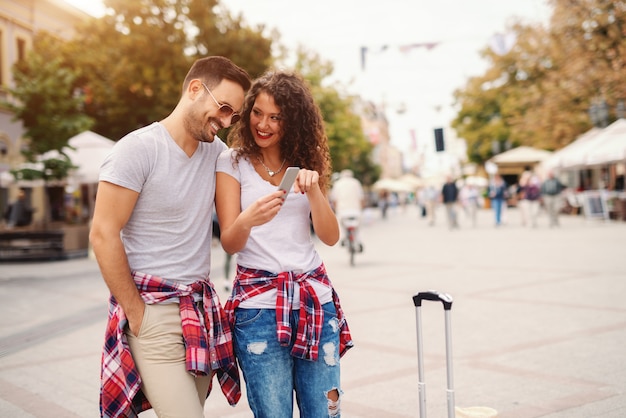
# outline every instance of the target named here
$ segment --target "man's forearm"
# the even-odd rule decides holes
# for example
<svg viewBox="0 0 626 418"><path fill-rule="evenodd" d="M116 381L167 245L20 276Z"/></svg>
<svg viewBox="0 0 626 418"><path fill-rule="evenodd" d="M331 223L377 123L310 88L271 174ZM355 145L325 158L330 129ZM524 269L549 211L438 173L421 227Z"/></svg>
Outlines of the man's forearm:
<svg viewBox="0 0 626 418"><path fill-rule="evenodd" d="M94 251L104 280L111 293L122 308L129 322L133 324L143 319L144 303L132 277L126 254L121 240L110 239L112 240L103 240L99 243L94 243ZM141 324L138 322L137 327Z"/></svg>

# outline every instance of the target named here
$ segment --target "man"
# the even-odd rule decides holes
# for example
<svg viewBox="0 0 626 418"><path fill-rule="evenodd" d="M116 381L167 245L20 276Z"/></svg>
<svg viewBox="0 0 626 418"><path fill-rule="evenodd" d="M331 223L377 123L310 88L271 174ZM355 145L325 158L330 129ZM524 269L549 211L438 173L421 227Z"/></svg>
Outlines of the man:
<svg viewBox="0 0 626 418"><path fill-rule="evenodd" d="M251 82L247 73L224 57L208 57L195 61L183 82L181 98L173 111L165 119L130 133L120 140L102 164L90 238L103 278L111 293L111 299L102 366L100 405L102 417L136 417L139 412L153 407L159 417L201 418L213 374L217 373L222 390L233 406L240 397L239 376L232 352L231 334L218 298L209 281L216 157L227 147L216 135L218 131L236 122Z"/></svg>
<svg viewBox="0 0 626 418"><path fill-rule="evenodd" d="M452 177L448 175L442 189L441 197L444 204L445 205L449 228L452 229L458 228L458 224L456 210L456 206L458 198L458 189L455 182L453 181Z"/></svg>
<svg viewBox="0 0 626 418"><path fill-rule="evenodd" d="M549 226L552 227L559 226L558 215L559 209L558 203L560 202L559 195L566 187L555 177L554 173L551 169L547 174L547 179L541 184L541 193L544 204L549 217Z"/></svg>
<svg viewBox="0 0 626 418"><path fill-rule="evenodd" d="M345 169L341 171L339 178L334 183L331 192L330 199L340 225L343 225L342 221L348 218L356 218L356 221L360 223L362 212L365 205L365 197L362 185L358 179L354 178L353 171L349 169ZM355 235L355 238L359 252L363 252L363 246L360 240L357 227ZM341 242L344 246L345 233L344 228L341 228Z"/></svg>

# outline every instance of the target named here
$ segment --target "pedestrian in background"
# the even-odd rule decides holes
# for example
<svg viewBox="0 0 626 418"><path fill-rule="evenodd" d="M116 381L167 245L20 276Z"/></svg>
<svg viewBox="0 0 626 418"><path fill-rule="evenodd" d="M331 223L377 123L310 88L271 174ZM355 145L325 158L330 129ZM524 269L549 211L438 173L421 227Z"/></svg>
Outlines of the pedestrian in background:
<svg viewBox="0 0 626 418"><path fill-rule="evenodd" d="M424 194L426 206L426 210L428 219L429 226L434 226L436 221L436 211L439 200L439 193L437 189L433 185L429 185L426 189Z"/></svg>
<svg viewBox="0 0 626 418"><path fill-rule="evenodd" d="M541 186L541 194L549 220L549 227L555 227L559 226L558 216L560 199L560 193L567 187L559 181L555 176L553 171L549 170L547 173L547 177Z"/></svg>
<svg viewBox="0 0 626 418"><path fill-rule="evenodd" d="M465 213L467 217L470 221L472 225L472 227L476 227L477 216L477 212L480 206L480 195L478 189L475 185L471 184L465 183L461 189L459 196L460 201Z"/></svg>
<svg viewBox="0 0 626 418"><path fill-rule="evenodd" d="M237 270L232 293L225 307L232 324L236 356L243 373L249 405L255 417L292 417L294 393L301 417L319 417L340 416L340 358L353 343L338 298L311 236L310 223L321 243L332 246L339 240L339 225L327 197L331 172L329 146L321 113L305 81L299 75L283 72L268 72L254 82L246 98L241 123L230 133L231 148L220 155L217 167L217 185L216 204L223 248L230 253L237 253ZM284 175L283 167L301 167L293 187L286 193L276 189Z"/></svg>
<svg viewBox="0 0 626 418"><path fill-rule="evenodd" d="M446 181L442 187L441 198L446 210L447 220L449 229L454 229L458 228L458 224L457 213L456 209L458 198L458 189L455 182L449 174L446 178Z"/></svg>
<svg viewBox="0 0 626 418"><path fill-rule="evenodd" d="M387 217L387 213L389 206L390 202L389 201L389 192L386 190L382 190L379 192L378 201L378 206L381 211L381 215L382 219L386 219Z"/></svg>
<svg viewBox="0 0 626 418"><path fill-rule="evenodd" d="M416 203L418 208L418 212L420 217L426 217L427 215L427 206L426 197L427 189L425 188L421 188L417 191L416 196Z"/></svg>
<svg viewBox="0 0 626 418"><path fill-rule="evenodd" d="M342 247L346 245L346 229L343 223L349 219L355 220L357 226L354 233L355 244L361 253L364 249L360 239L359 228L365 203L365 194L361 182L355 178L352 170L348 169L341 170L339 177L332 186L330 194L330 201L340 226L340 238ZM386 215L386 206L383 210L383 219ZM387 205L386 198L384 204Z"/></svg>
<svg viewBox="0 0 626 418"><path fill-rule="evenodd" d="M213 375L217 374L223 392L231 405L235 405L240 398L239 373L235 362L229 324L209 277L211 262L212 225L215 188L215 164L220 153L228 147L217 137L217 132L237 121L250 80L246 72L224 57L213 56L195 60L184 80L180 99L173 111L164 119L130 133L118 141L102 165L90 238L103 278L111 293L102 365L100 403L101 415L105 417L133 417L151 407L159 417L202 418Z"/></svg>
<svg viewBox="0 0 626 418"><path fill-rule="evenodd" d="M524 192L525 198L527 202L528 207L528 211L529 225L534 228L538 226L537 222L539 214L540 209L541 193L541 182L539 178L536 174L532 173L526 185Z"/></svg>
<svg viewBox="0 0 626 418"><path fill-rule="evenodd" d="M20 187L16 200L7 207L4 217L8 228L27 226L31 224L32 220L32 216L34 211L28 201L25 190Z"/></svg>
<svg viewBox="0 0 626 418"><path fill-rule="evenodd" d="M506 201L508 197L508 187L506 183L499 173L495 173L493 181L489 186L489 197L494 211L495 221L495 226L498 227L502 225L502 217L504 205L506 205Z"/></svg>

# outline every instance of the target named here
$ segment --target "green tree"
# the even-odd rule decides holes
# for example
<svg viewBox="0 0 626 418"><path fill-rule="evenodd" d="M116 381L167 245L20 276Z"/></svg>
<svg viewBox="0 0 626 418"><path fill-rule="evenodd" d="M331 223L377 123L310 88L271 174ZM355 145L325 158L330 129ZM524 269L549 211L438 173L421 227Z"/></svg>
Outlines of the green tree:
<svg viewBox="0 0 626 418"><path fill-rule="evenodd" d="M273 40L264 38L261 28L254 29L247 27L241 18L234 18L226 11L219 8L219 2L212 0L141 0L130 2L123 0L106 0L107 14L81 28L69 47L69 53L66 58L73 61L77 68L84 68L83 89L86 101L85 112L97 121L93 130L104 136L117 140L128 132L167 116L180 98L182 82L192 62L199 57L209 55L224 55L247 70L253 77L263 72L272 61L271 50Z"/></svg>
<svg viewBox="0 0 626 418"><path fill-rule="evenodd" d="M325 122L332 162L333 170L337 172L347 168L352 169L356 176L365 184L371 184L378 179L381 170L372 161L372 145L367 140L364 134L360 117L353 112L353 97L341 93L342 89L338 84L330 85L324 84L333 71L332 64L324 60L316 53L300 47L297 52L295 70L302 74L311 86L312 92L320 108Z"/></svg>
<svg viewBox="0 0 626 418"><path fill-rule="evenodd" d="M626 99L626 86L623 82L626 78L626 2L622 0L618 1L600 0L552 0L554 11L551 21L551 36L555 40L554 55L558 57L557 63L559 71L550 73L549 82L563 90L572 90L578 93L574 97L571 115L579 129L588 129L591 121L588 112L593 103L604 102L610 110L606 122L610 123L618 117L615 110L619 101Z"/></svg>
<svg viewBox="0 0 626 418"><path fill-rule="evenodd" d="M482 163L494 154L494 143L500 147L504 146L510 135L510 130L506 125L502 116L503 112L499 88L485 88L494 81L487 75L482 77L476 77L470 80L465 90L455 92L455 99L464 103L452 124L456 131L458 136L466 140L469 161Z"/></svg>
<svg viewBox="0 0 626 418"><path fill-rule="evenodd" d="M20 120L24 126L27 145L22 152L29 161L34 161L35 157L51 150L60 150L66 145L69 138L93 126L93 119L84 114L82 95L78 94L80 72L68 65L57 52L64 43L46 32L39 32L34 39L34 50L27 54L26 60L18 61L13 68L15 87L9 91L15 100L6 104L15 116L15 120Z"/></svg>
<svg viewBox="0 0 626 418"><path fill-rule="evenodd" d="M494 155L490 145L494 141L513 145L528 145L550 150L562 148L592 126L588 111L594 101L605 101L612 110L619 101L626 99L626 88L623 82L626 77L626 37L626 5L624 1L590 0L553 0L554 11L548 29L538 25L515 24L509 29L518 39L511 51L500 55L487 47L481 54L491 63L484 75L470 79L465 88L455 91L455 97L460 110L452 124L459 136L467 140L469 157L473 162L482 162ZM613 113L609 117L608 123L617 116Z"/></svg>

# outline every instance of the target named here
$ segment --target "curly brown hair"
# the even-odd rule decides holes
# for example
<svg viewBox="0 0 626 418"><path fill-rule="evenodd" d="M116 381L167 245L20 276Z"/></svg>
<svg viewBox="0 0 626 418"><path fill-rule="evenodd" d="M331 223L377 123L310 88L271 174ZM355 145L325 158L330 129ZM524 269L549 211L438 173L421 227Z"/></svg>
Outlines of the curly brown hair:
<svg viewBox="0 0 626 418"><path fill-rule="evenodd" d="M283 137L280 142L281 157L286 159L290 165L317 171L320 176L319 184L323 191L327 191L330 184L331 162L328 140L325 131L324 122L319 107L315 102L309 86L301 76L293 72L275 71L269 71L254 81L245 99L241 121L235 125L229 134L228 141L229 145L237 150L237 158L245 158L251 161L260 156L260 149L253 138L250 123L250 115L256 99L260 93L266 93L272 97L280 112L282 123Z"/></svg>

